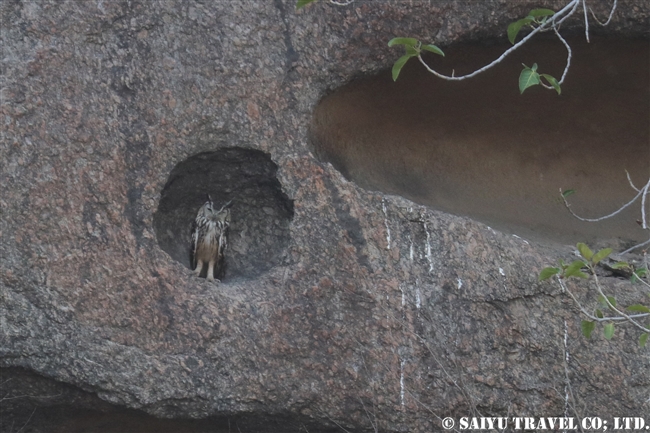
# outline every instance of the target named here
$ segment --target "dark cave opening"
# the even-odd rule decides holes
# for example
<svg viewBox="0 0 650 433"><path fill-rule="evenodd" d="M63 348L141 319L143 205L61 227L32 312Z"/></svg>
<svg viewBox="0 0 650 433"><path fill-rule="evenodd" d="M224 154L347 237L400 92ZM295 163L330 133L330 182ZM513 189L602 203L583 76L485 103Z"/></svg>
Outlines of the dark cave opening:
<svg viewBox="0 0 650 433"><path fill-rule="evenodd" d="M257 150L232 147L197 154L181 162L174 167L162 192L158 209L154 216L154 226L159 246L173 258L190 269L191 226L198 210L206 200L208 193L218 208L232 199L229 244L225 260L225 275L222 280L226 282L257 277L281 262L290 237L289 225L293 215L293 203L284 193L276 176L277 166L266 153Z"/></svg>
<svg viewBox="0 0 650 433"><path fill-rule="evenodd" d="M561 77L567 56L564 46L554 38L534 39L494 68L474 78L458 82L443 81L428 73L415 59L406 64L398 80L393 83L390 70L349 83L323 98L315 108L310 126L310 146L319 159L332 163L346 178L367 189L400 195L432 208L476 219L500 230L538 240L566 243L604 241L628 245L648 238L636 221L641 215L639 202L612 219L596 223L579 222L565 209L558 189L573 189L577 192L569 199L576 214L591 218L611 213L636 195L626 179L626 170L638 188L644 185L650 173L650 59L649 40L594 37L586 44L584 35L568 38L573 50L572 64L560 95L537 86L520 95L517 82L523 64L539 64L539 72ZM431 55L426 61L438 71L459 76L491 62L510 46L500 41L461 43L444 48L446 57Z"/></svg>
<svg viewBox="0 0 650 433"><path fill-rule="evenodd" d="M333 433L340 430L308 417L292 414L273 414L248 412L229 414L222 414L199 419L181 418L161 418L137 409L132 409L106 402L93 393L70 384L57 381L19 367L1 367L0 372L0 390L4 400L0 408L0 432L61 433L200 433L229 433L238 431L249 432L280 433L291 431L302 431L308 427L310 432L323 433Z"/></svg>

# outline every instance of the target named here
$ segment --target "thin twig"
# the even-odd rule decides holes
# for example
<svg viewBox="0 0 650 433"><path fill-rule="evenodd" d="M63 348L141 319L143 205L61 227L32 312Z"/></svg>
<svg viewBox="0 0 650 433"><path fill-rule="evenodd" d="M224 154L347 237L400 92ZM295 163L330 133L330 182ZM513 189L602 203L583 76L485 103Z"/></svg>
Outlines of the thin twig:
<svg viewBox="0 0 650 433"><path fill-rule="evenodd" d="M432 409L422 402L407 388L406 391L410 396L410 397L424 408L436 418L440 421L443 421L443 418L436 414ZM450 430L455 432L460 433L459 429L453 428Z"/></svg>
<svg viewBox="0 0 650 433"><path fill-rule="evenodd" d="M558 277L559 283L563 290L567 292L574 301L583 314L593 321L601 322L622 321L629 321L636 325L641 327L645 332L650 332L649 330L638 324L633 320L650 316L650 313L643 313L631 315L626 315L613 308L617 312L622 316L613 316L600 318L595 316L587 311L582 305L576 297L568 288L564 283L562 279ZM609 306L611 306L608 299L600 289L600 294L606 299Z"/></svg>
<svg viewBox="0 0 650 433"><path fill-rule="evenodd" d="M588 14L586 4L586 0L582 0L582 5L584 14L585 28L585 35L587 43L591 42L590 41L589 36L589 25Z"/></svg>
<svg viewBox="0 0 650 433"><path fill-rule="evenodd" d="M359 397L359 400L362 405L362 406L371 425L375 433L378 433L378 428L376 422L376 413L374 414L375 416L375 423L373 423L373 421L364 403L363 404L363 399Z"/></svg>
<svg viewBox="0 0 650 433"><path fill-rule="evenodd" d="M20 429L16 431L16 433L20 433L27 425L30 421L36 411L37 408L35 407L34 409L27 420L24 424Z"/></svg>
<svg viewBox="0 0 650 433"><path fill-rule="evenodd" d="M591 8L590 9L590 10L595 21L602 26L607 26L610 22L616 9L617 5L617 0L614 0L613 6L611 10L608 18L606 22L604 23L600 22Z"/></svg>
<svg viewBox="0 0 650 433"><path fill-rule="evenodd" d="M347 433L351 433L350 431L346 429L333 419L325 412L321 410L321 413L325 415L329 420L335 424L340 428Z"/></svg>
<svg viewBox="0 0 650 433"><path fill-rule="evenodd" d="M556 34L556 35L564 45L567 50L567 58L566 65L560 80L558 80L560 81L557 83L561 85L564 81L568 73L568 71L570 67L572 56L572 51L570 46L566 40L562 37L558 30L556 26L553 26L553 29Z"/></svg>
<svg viewBox="0 0 650 433"><path fill-rule="evenodd" d="M644 332L650 333L650 328L647 328L635 321L634 318L642 317L646 317L650 315L650 313L643 313L643 315L633 315L631 316L624 313L619 310L611 303L609 299L604 293L601 287L597 276L593 268L590 268L593 274L597 289L600 294L604 299L608 307L614 311L618 314L626 319L635 326L642 330Z"/></svg>
<svg viewBox="0 0 650 433"><path fill-rule="evenodd" d="M567 59L565 67L561 78L558 82L559 85L562 85L568 73L570 67L572 56L572 50L570 46L566 40L562 37L558 30L556 26L553 26L552 28L556 35L560 40L563 44L567 50ZM540 81L540 84L544 87L550 90L554 89L554 86L547 85Z"/></svg>
<svg viewBox="0 0 650 433"><path fill-rule="evenodd" d="M634 250L644 246L650 244L650 239L648 239L648 240L634 246L618 254L622 255L626 254Z"/></svg>
<svg viewBox="0 0 650 433"><path fill-rule="evenodd" d="M625 170L628 181L630 185L634 190L638 192L640 191L633 183L630 176L629 172L626 170Z"/></svg>
<svg viewBox="0 0 650 433"><path fill-rule="evenodd" d="M642 227L644 230L649 228L647 223L645 210L646 198L648 194L649 188L650 190L650 180L645 186L643 190L642 203L641 202L642 220Z"/></svg>
<svg viewBox="0 0 650 433"><path fill-rule="evenodd" d="M602 217L596 218L585 218L581 217L576 214L570 209L570 205L564 196L562 195L562 197L567 208L573 216L582 221L591 222L596 222L604 220L612 217L618 214L635 202L642 194L645 195L644 192L647 193L647 191L650 186L650 178L648 182L643 189L636 194L633 199L621 207L617 210L610 214ZM560 188L560 193L562 194L562 190ZM645 211L643 214L645 215Z"/></svg>
<svg viewBox="0 0 650 433"><path fill-rule="evenodd" d="M574 14L577 9L580 3L580 1L578 0L574 0L574 1L568 4L567 6L572 5L572 8L570 12L565 16L555 23L555 26L561 26L562 23L572 15ZM564 9L562 9L562 10L554 15L553 18L555 20L560 12L564 11Z"/></svg>

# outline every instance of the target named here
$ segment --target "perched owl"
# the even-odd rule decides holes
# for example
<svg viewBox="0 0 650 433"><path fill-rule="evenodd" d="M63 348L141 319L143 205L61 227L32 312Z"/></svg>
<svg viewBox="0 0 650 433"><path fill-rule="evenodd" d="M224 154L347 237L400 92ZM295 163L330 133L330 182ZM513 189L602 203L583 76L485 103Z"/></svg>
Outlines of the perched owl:
<svg viewBox="0 0 650 433"><path fill-rule="evenodd" d="M227 245L227 234L230 223L230 207L232 200L225 204L218 210L215 209L212 201L208 194L208 199L199 210L192 226L191 262L194 272L197 276L201 274L204 264L208 264L208 268L206 278L211 281L222 277L225 270L224 265L224 256Z"/></svg>

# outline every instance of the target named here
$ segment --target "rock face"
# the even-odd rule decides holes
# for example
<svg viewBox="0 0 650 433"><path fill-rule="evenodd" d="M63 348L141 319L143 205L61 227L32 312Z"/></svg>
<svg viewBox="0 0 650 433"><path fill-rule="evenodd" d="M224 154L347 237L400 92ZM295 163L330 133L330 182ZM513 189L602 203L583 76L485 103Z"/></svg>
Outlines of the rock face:
<svg viewBox="0 0 650 433"><path fill-rule="evenodd" d="M0 265L2 292L1 364L10 396L29 395L3 407L3 431L26 420L32 406L68 405L105 412L127 407L165 418L237 419L251 431L439 431L441 418L449 416L563 416L572 406L589 408L579 416L630 416L648 412L650 358L636 344L636 333L619 331L613 341L580 336L580 321L571 301L554 285L536 281L539 270L570 250L537 246L473 221L427 208L402 198L361 189L311 152L307 129L317 101L356 76L373 74L391 65L396 55L384 45L392 36L406 34L444 44L496 34L539 2L426 3L361 3L339 8L322 2L296 12L292 1L262 2L4 2L1 7L3 58L2 111L3 115ZM184 237L207 192L220 201L234 200L229 270L221 285L194 277L188 266ZM649 7L645 0L620 4L610 32L637 35L647 32ZM635 293L626 281L607 281L622 301L634 302ZM581 299L592 300L585 285L575 288ZM42 431L53 431L52 420L42 419ZM607 4L595 11L606 17ZM565 400L570 385L574 400Z"/></svg>

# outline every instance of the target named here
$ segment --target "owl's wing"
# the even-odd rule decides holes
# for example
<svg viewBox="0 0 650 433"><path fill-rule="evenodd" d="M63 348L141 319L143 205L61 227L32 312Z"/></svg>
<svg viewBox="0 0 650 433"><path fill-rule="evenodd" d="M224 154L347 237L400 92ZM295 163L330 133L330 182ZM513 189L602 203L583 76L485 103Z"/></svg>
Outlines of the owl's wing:
<svg viewBox="0 0 650 433"><path fill-rule="evenodd" d="M195 219L193 220L191 230L191 237L190 258L190 262L192 270L194 270L196 266L197 262L196 257L196 252L198 244L198 240L199 232L198 226Z"/></svg>

